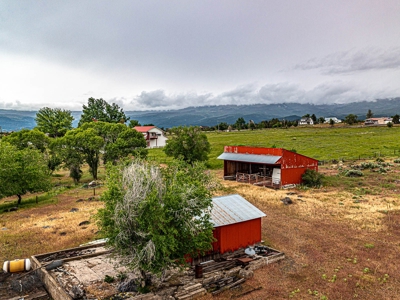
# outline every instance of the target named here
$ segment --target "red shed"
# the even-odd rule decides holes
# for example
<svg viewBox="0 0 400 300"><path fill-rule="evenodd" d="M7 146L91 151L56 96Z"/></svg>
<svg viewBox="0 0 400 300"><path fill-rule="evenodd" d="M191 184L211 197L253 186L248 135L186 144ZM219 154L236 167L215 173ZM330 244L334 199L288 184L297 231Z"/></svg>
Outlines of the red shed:
<svg viewBox="0 0 400 300"><path fill-rule="evenodd" d="M267 148L243 146L224 146L224 152L217 159L224 159L224 179L236 180L240 182L245 182L257 185L268 186L279 188L286 185L296 184L300 184L302 181L301 177L307 168L318 171L318 160L281 148Z"/></svg>
<svg viewBox="0 0 400 300"><path fill-rule="evenodd" d="M267 215L257 208L238 194L212 198L213 204L211 215L212 222L214 223L214 228L213 235L216 240L213 244L213 252L221 254L234 251L261 242L261 218Z"/></svg>

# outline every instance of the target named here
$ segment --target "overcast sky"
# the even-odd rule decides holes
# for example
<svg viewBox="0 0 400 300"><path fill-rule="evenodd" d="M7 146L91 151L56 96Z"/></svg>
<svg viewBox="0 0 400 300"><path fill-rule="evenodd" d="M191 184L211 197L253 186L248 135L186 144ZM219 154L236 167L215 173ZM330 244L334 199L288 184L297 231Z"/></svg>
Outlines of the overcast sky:
<svg viewBox="0 0 400 300"><path fill-rule="evenodd" d="M101 98L118 104L126 110L172 109L190 106L290 102L321 104L342 103L400 96L400 0L369 1L350 0L279 0L227 1L209 0L136 1L68 0L0 0L0 108L34 110L46 106L80 111L89 97Z"/></svg>

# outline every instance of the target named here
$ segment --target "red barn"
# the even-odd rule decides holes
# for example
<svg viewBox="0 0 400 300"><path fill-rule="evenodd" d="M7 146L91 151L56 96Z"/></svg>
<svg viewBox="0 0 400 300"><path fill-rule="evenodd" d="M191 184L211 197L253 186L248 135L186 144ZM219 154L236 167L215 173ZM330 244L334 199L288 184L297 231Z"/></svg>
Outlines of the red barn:
<svg viewBox="0 0 400 300"><path fill-rule="evenodd" d="M318 171L318 160L281 148L267 148L243 146L224 146L224 152L217 158L224 160L224 179L236 180L240 182L245 182L257 185L268 186L279 188L286 185L299 184L302 182L302 175L306 169L310 169Z"/></svg>
<svg viewBox="0 0 400 300"><path fill-rule="evenodd" d="M261 218L266 216L262 211L257 208L238 194L212 198L213 205L211 213L211 218L214 225L213 235L216 240L213 244L213 253L223 254L227 252L232 252L255 244L261 242Z"/></svg>

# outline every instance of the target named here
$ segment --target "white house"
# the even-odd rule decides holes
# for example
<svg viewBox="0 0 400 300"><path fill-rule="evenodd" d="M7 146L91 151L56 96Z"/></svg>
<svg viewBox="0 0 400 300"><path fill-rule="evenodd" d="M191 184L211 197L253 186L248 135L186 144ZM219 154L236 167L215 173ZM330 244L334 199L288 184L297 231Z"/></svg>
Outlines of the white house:
<svg viewBox="0 0 400 300"><path fill-rule="evenodd" d="M343 121L341 120L336 117L326 117L328 118L323 118L325 119L325 123L330 123L330 120L332 120L336 123L340 123Z"/></svg>
<svg viewBox="0 0 400 300"><path fill-rule="evenodd" d="M312 119L310 118L304 117L306 118L301 118L301 119L298 124L299 125L314 125L314 123Z"/></svg>
<svg viewBox="0 0 400 300"><path fill-rule="evenodd" d="M153 148L164 147L166 144L167 138L162 130L155 126L135 126L134 129L143 134L146 140L147 144L147 148Z"/></svg>

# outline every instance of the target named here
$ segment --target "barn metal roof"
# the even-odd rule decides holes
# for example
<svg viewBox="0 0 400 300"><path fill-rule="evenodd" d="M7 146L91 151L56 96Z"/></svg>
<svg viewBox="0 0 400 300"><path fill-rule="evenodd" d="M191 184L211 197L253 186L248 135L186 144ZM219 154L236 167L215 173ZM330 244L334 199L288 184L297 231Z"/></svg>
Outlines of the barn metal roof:
<svg viewBox="0 0 400 300"><path fill-rule="evenodd" d="M217 227L237 223L242 222L259 218L266 216L263 212L249 202L238 194L234 194L232 195L224 196L212 198L213 205L211 213L211 220L215 227Z"/></svg>
<svg viewBox="0 0 400 300"><path fill-rule="evenodd" d="M270 164L275 164L282 156L265 155L249 154L245 154L231 153L223 152L218 158L218 159L234 161L245 162L257 163Z"/></svg>

